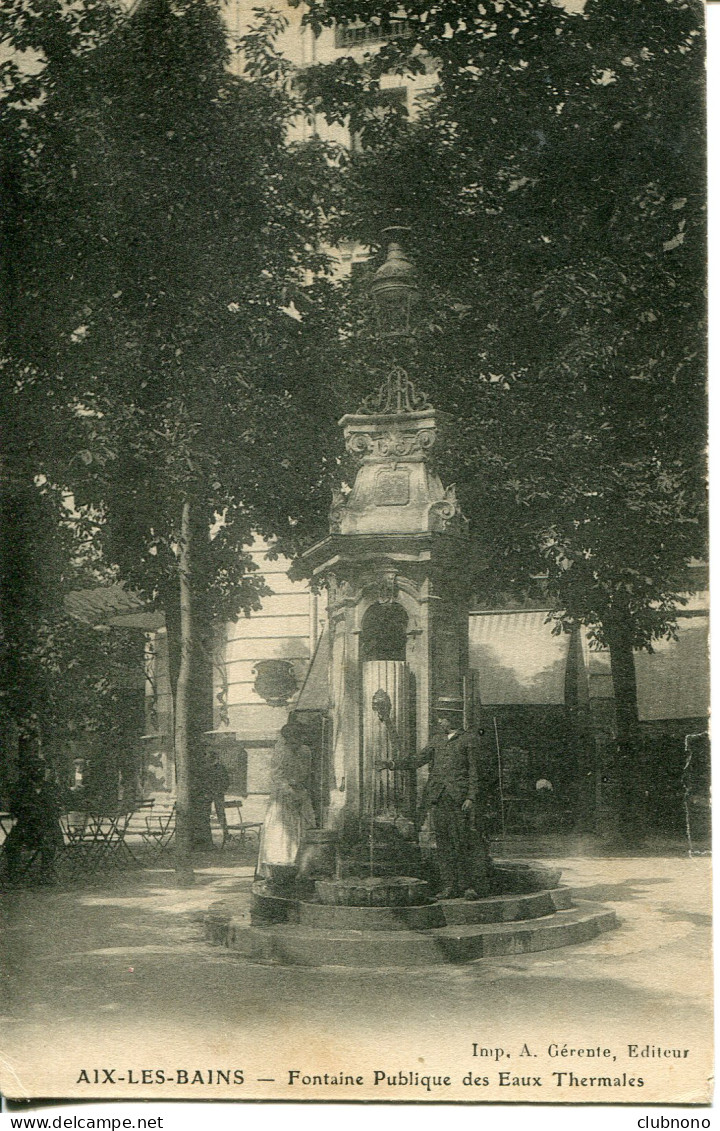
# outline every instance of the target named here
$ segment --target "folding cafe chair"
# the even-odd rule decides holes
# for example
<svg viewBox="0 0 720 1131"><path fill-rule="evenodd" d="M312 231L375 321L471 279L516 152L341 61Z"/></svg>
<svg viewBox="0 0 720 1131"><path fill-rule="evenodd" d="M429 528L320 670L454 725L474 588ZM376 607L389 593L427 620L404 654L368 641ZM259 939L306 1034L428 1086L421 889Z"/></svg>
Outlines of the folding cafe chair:
<svg viewBox="0 0 720 1131"><path fill-rule="evenodd" d="M147 821L153 814L155 799L151 798L140 801L129 813L123 836L123 851L127 861L138 865L142 862L140 853L145 844L144 837L148 830Z"/></svg>
<svg viewBox="0 0 720 1131"><path fill-rule="evenodd" d="M246 845L248 834L252 833L258 837L262 828L262 822L245 822L242 817L242 801L237 799L225 802L227 832L224 841L224 845L229 841L236 841L241 845Z"/></svg>
<svg viewBox="0 0 720 1131"><path fill-rule="evenodd" d="M175 804L164 812L156 810L150 815L146 817L146 830L142 834L143 844L152 850L153 854L157 857L163 856L172 862L172 858L169 848L175 836L175 817L176 809Z"/></svg>
<svg viewBox="0 0 720 1131"><path fill-rule="evenodd" d="M92 877L98 870L104 857L103 842L104 837L101 818L88 812L74 813L61 816L61 825L64 841L64 858L68 865L72 879L79 875Z"/></svg>

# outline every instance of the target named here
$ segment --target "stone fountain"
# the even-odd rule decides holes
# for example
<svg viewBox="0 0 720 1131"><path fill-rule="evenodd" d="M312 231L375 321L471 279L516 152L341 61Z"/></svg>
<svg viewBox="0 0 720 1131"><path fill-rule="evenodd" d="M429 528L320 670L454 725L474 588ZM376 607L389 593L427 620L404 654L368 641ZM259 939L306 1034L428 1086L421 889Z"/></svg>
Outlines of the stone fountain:
<svg viewBox="0 0 720 1131"><path fill-rule="evenodd" d="M445 488L430 463L439 442L438 413L397 364L377 391L341 420L346 448L359 464L352 491L333 495L329 535L304 554L313 581L327 589L330 654L328 675L332 733L329 800L298 859L297 872L254 883L249 924L227 902L211 908L206 920L208 937L255 960L314 965L406 965L468 961L479 957L551 948L581 942L615 925L614 913L596 905L574 902L557 869L527 863L495 862L490 896L477 900L436 900L432 848L420 845L416 825L419 782L414 770L377 768L376 764L411 757L430 740L433 702L468 685L468 530L453 487ZM387 261L376 275L384 294L414 287L408 259L391 243Z"/></svg>

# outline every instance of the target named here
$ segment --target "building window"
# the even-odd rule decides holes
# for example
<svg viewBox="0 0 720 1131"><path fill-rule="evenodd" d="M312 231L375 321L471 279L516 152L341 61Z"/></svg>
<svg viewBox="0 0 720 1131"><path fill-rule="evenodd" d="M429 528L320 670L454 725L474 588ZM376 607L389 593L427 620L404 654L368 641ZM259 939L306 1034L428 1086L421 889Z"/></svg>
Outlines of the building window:
<svg viewBox="0 0 720 1131"><path fill-rule="evenodd" d="M408 20L398 18L379 23L363 24L357 23L349 25L335 25L335 47L340 48L352 48L407 37L410 31Z"/></svg>

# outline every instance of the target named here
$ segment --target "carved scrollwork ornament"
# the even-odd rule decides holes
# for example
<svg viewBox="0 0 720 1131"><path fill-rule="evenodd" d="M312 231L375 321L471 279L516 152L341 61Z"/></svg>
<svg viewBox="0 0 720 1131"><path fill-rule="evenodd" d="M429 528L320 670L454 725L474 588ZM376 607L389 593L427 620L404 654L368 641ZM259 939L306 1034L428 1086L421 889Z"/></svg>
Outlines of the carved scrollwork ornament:
<svg viewBox="0 0 720 1131"><path fill-rule="evenodd" d="M355 433L349 436L346 441L346 449L350 454L362 457L367 453L372 451L374 446L372 438L366 433Z"/></svg>
<svg viewBox="0 0 720 1131"><path fill-rule="evenodd" d="M436 435L434 429L425 429L418 432L408 432L392 431L381 436L377 442L377 449L380 455L391 457L402 457L428 451L434 444Z"/></svg>
<svg viewBox="0 0 720 1131"><path fill-rule="evenodd" d="M377 390L364 399L358 411L358 415L385 415L432 411L432 407L426 394L416 388L405 369L395 365L390 371L386 379Z"/></svg>
<svg viewBox="0 0 720 1131"><path fill-rule="evenodd" d="M379 581L377 587L377 595L380 603L386 603L393 602L397 596L397 573L393 571L387 571Z"/></svg>
<svg viewBox="0 0 720 1131"><path fill-rule="evenodd" d="M456 519L460 522L465 523L465 519L460 508L457 498L455 485L453 484L446 489L443 498L432 505L429 510L429 529L434 532L443 532L452 521Z"/></svg>
<svg viewBox="0 0 720 1131"><path fill-rule="evenodd" d="M388 459L406 459L410 457L423 457L434 445L436 438L436 431L432 428L426 428L418 431L404 430L397 428L374 435L368 432L355 432L346 438L346 450L352 455L364 461L368 457L380 457Z"/></svg>

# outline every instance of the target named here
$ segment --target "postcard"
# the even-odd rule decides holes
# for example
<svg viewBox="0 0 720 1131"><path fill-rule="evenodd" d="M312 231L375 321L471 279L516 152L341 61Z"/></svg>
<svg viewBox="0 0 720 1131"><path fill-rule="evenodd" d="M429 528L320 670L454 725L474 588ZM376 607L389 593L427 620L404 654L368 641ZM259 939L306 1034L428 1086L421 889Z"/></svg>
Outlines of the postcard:
<svg viewBox="0 0 720 1131"><path fill-rule="evenodd" d="M38 10L17 1L0 16L3 136L3 720L0 729L0 867L3 985L0 1090L9 1101L245 1101L498 1104L709 1105L713 1092L708 619L705 8L695 0L406 1L284 0L254 9L250 0L96 0Z"/></svg>

